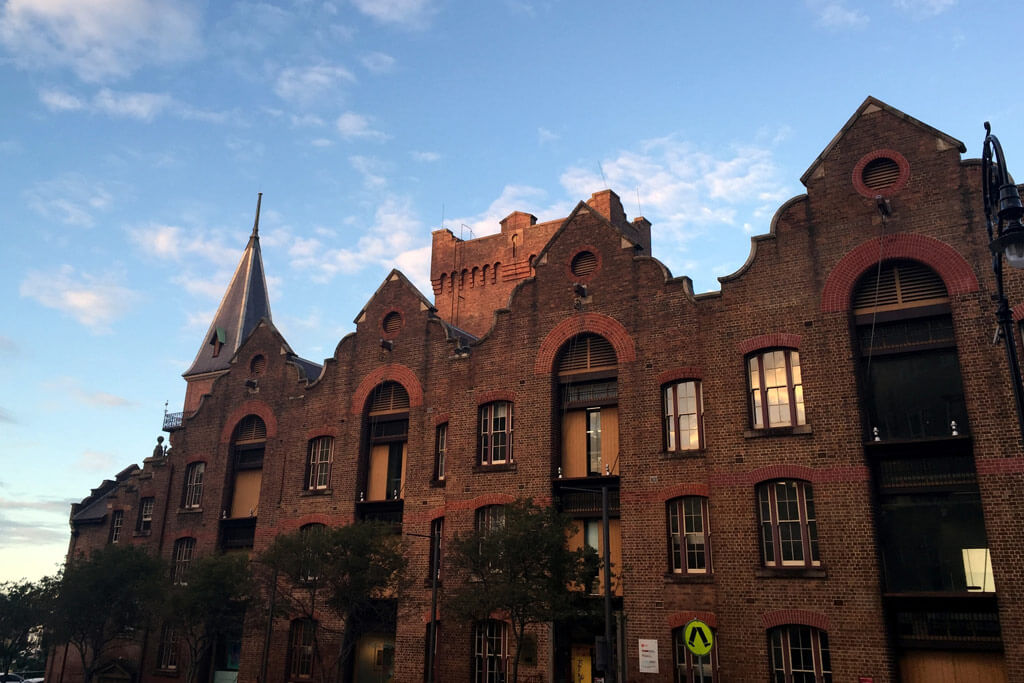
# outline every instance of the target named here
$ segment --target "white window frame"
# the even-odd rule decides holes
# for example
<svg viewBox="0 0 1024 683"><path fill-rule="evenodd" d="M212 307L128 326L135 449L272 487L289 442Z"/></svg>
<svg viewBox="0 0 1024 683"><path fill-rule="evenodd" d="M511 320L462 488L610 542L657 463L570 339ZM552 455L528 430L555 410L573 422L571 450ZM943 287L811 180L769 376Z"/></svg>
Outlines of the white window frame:
<svg viewBox="0 0 1024 683"><path fill-rule="evenodd" d="M444 481L445 477L447 442L448 423L445 422L436 426L435 431L435 468L434 477L436 481Z"/></svg>
<svg viewBox="0 0 1024 683"><path fill-rule="evenodd" d="M187 585L187 573L194 556L196 543L195 537L183 537L178 539L174 543L173 549L174 555L173 559L172 582L176 585Z"/></svg>
<svg viewBox="0 0 1024 683"><path fill-rule="evenodd" d="M311 491L326 490L330 488L330 480L334 439L330 436L320 436L309 440L306 474L306 489Z"/></svg>
<svg viewBox="0 0 1024 683"><path fill-rule="evenodd" d="M748 395L753 429L759 429L800 426L806 424L806 420L801 367L798 349L781 348L761 350L747 357Z"/></svg>
<svg viewBox="0 0 1024 683"><path fill-rule="evenodd" d="M157 668L163 671L176 671L178 668L178 633L174 626L170 624L164 624L161 630Z"/></svg>
<svg viewBox="0 0 1024 683"><path fill-rule="evenodd" d="M474 683L505 683L508 669L509 649L508 626L506 622L491 619L476 623L474 630L474 652L473 677Z"/></svg>
<svg viewBox="0 0 1024 683"><path fill-rule="evenodd" d="M110 544L118 544L121 538L124 518L124 510L113 510L111 515Z"/></svg>
<svg viewBox="0 0 1024 683"><path fill-rule="evenodd" d="M760 483L757 487L757 493L762 561L765 567L817 567L821 564L812 484L801 480L773 480Z"/></svg>
<svg viewBox="0 0 1024 683"><path fill-rule="evenodd" d="M143 497L140 502L140 511L138 529L139 533L147 534L151 532L154 509L155 509L155 498L151 497Z"/></svg>
<svg viewBox="0 0 1024 683"><path fill-rule="evenodd" d="M662 389L663 417L663 437L664 447L667 452L685 452L704 448L704 415L701 382L697 380L683 380L664 385ZM688 435L684 443L683 434Z"/></svg>
<svg viewBox="0 0 1024 683"><path fill-rule="evenodd" d="M185 509L199 509L201 506L203 491L203 483L205 468L205 462L192 462L186 468L183 501L182 507Z"/></svg>
<svg viewBox="0 0 1024 683"><path fill-rule="evenodd" d="M480 458L479 463L486 466L497 465L503 465L513 462L513 402L500 400L487 403L480 406L479 414L480 432Z"/></svg>

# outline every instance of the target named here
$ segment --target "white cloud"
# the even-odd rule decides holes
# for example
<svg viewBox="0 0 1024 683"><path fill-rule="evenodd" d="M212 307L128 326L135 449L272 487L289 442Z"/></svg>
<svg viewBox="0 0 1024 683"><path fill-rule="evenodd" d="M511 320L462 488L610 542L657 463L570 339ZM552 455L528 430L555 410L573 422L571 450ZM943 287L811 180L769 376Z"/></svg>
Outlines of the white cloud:
<svg viewBox="0 0 1024 683"><path fill-rule="evenodd" d="M30 271L19 287L20 296L34 299L44 306L64 312L96 333L109 332L111 324L127 312L139 297L137 293L119 284L114 277L107 275L99 277L84 273L77 273L71 265L65 265L53 272Z"/></svg>
<svg viewBox="0 0 1024 683"><path fill-rule="evenodd" d="M285 100L300 104L306 104L336 91L342 83L351 83L355 81L353 74L343 67L329 64L322 64L306 67L290 67L281 70L277 77L274 87L275 94Z"/></svg>
<svg viewBox="0 0 1024 683"><path fill-rule="evenodd" d="M854 9L847 8L841 0L807 0L807 5L817 16L818 23L824 27L840 29L845 28L859 28L865 26L869 21L869 17L864 13Z"/></svg>
<svg viewBox="0 0 1024 683"><path fill-rule="evenodd" d="M117 460L116 456L110 453L89 450L85 450L79 457L75 464L75 467L86 472L109 472L113 470Z"/></svg>
<svg viewBox="0 0 1024 683"><path fill-rule="evenodd" d="M380 52L372 52L362 56L360 60L364 67L373 74L383 74L392 71L395 63L395 58L387 54Z"/></svg>
<svg viewBox="0 0 1024 683"><path fill-rule="evenodd" d="M78 402L85 405L103 407L128 407L137 406L136 402L117 395L102 391L89 390L82 388L80 381L72 377L61 377L47 383L47 388L57 391L61 396L69 396Z"/></svg>
<svg viewBox="0 0 1024 683"><path fill-rule="evenodd" d="M957 0L893 0L893 5L899 9L907 11L919 16L935 16L953 7L957 2Z"/></svg>
<svg viewBox="0 0 1024 683"><path fill-rule="evenodd" d="M415 161L430 163L440 160L441 156L439 153L428 151L414 151L410 154Z"/></svg>
<svg viewBox="0 0 1024 683"><path fill-rule="evenodd" d="M40 100L46 107L52 111L71 111L83 109L87 104L77 97L68 93L56 90L44 90L39 93Z"/></svg>
<svg viewBox="0 0 1024 683"><path fill-rule="evenodd" d="M168 94L137 92L133 93L123 92L117 92L104 88L95 95L93 102L96 109L101 112L120 117L133 118L148 122L168 107L174 101Z"/></svg>
<svg viewBox="0 0 1024 683"><path fill-rule="evenodd" d="M423 28L434 11L429 0L352 0L353 5L362 13L385 24L393 24L408 28Z"/></svg>
<svg viewBox="0 0 1024 683"><path fill-rule="evenodd" d="M200 53L199 14L193 3L179 0L9 0L0 11L0 41L7 49L17 64L24 68L70 68L85 82L101 82L126 77L147 64L164 64L191 58Z"/></svg>
<svg viewBox="0 0 1024 683"><path fill-rule="evenodd" d="M103 184L89 180L78 174L66 174L52 180L39 182L26 191L27 201L32 208L45 218L73 226L90 227L94 226L94 213L108 209L114 198Z"/></svg>
<svg viewBox="0 0 1024 683"><path fill-rule="evenodd" d="M452 231L457 237L479 237L498 232L500 228L500 221L516 210L536 215L540 221L567 216L575 202L548 200L546 192L540 188L524 185L506 185L499 196L481 213L471 216L454 217L445 221L445 227ZM466 226L470 232L464 232L461 226Z"/></svg>
<svg viewBox="0 0 1024 683"><path fill-rule="evenodd" d="M178 226L152 223L127 229L130 240L145 253L161 260L178 261L197 256L215 264L225 267L231 266L239 257L238 245L228 246L220 236L214 236L204 231L188 231Z"/></svg>
<svg viewBox="0 0 1024 683"><path fill-rule="evenodd" d="M344 139L366 139L385 140L389 138L388 135L372 127L370 121L366 116L352 112L344 112L337 120L336 125L339 132Z"/></svg>
<svg viewBox="0 0 1024 683"><path fill-rule="evenodd" d="M543 127L538 127L538 139L540 144L550 143L560 139L559 135Z"/></svg>
<svg viewBox="0 0 1024 683"><path fill-rule="evenodd" d="M383 174L391 168L388 163L374 157L361 156L358 155L349 157L350 163L354 169L362 175L365 186L372 188L380 188L387 185L387 179Z"/></svg>
<svg viewBox="0 0 1024 683"><path fill-rule="evenodd" d="M310 144L315 147L320 147L320 148L332 146L334 144L332 140L325 138L316 138L311 140Z"/></svg>

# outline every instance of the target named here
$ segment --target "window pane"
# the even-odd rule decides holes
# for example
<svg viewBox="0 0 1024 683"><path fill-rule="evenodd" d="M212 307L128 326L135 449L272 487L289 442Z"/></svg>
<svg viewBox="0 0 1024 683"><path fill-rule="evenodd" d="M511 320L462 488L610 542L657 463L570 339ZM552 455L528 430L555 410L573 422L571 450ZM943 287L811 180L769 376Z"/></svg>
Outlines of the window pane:
<svg viewBox="0 0 1024 683"><path fill-rule="evenodd" d="M672 569L677 572L681 572L683 567L681 543L679 502L673 502L669 504L669 519L670 541Z"/></svg>
<svg viewBox="0 0 1024 683"><path fill-rule="evenodd" d="M674 404L673 395L673 387L666 387L663 392L663 403L665 416L664 418L665 440L667 450L672 451L676 449L676 436L675 415L673 409Z"/></svg>
<svg viewBox="0 0 1024 683"><path fill-rule="evenodd" d="M773 537L773 528L771 516L770 490L768 485L762 485L758 490L760 519L761 523L762 547L765 564L774 564L775 560Z"/></svg>

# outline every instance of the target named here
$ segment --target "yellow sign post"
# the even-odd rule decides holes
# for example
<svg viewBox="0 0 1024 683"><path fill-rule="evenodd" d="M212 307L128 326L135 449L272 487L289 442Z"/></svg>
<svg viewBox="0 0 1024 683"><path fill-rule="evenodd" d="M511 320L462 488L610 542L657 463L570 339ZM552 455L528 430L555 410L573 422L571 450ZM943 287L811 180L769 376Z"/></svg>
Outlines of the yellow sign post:
<svg viewBox="0 0 1024 683"><path fill-rule="evenodd" d="M695 619L687 623L683 632L684 641L688 650L696 656L703 656L707 654L711 651L713 644L713 637L711 628L705 622Z"/></svg>

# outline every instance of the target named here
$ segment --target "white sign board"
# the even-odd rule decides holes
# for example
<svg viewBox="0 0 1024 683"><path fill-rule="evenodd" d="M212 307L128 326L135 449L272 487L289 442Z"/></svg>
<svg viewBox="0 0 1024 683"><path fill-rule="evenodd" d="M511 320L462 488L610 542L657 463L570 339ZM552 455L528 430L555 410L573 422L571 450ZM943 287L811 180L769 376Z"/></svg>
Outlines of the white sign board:
<svg viewBox="0 0 1024 683"><path fill-rule="evenodd" d="M639 672L644 673L659 673L658 656L658 643L657 639L639 639Z"/></svg>

